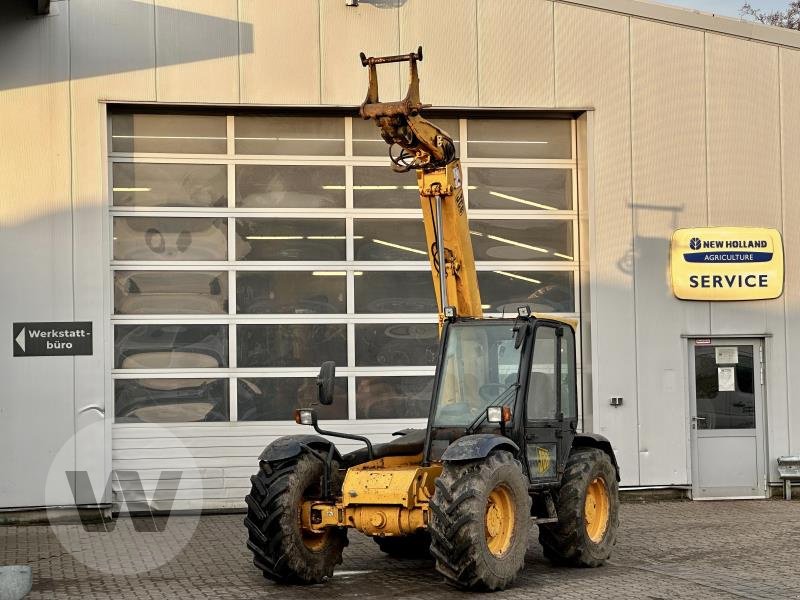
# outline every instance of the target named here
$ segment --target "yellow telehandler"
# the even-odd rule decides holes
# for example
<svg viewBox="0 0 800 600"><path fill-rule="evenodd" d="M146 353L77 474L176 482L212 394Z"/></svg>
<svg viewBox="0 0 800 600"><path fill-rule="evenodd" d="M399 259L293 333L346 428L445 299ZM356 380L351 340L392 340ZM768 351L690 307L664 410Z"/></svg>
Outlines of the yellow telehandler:
<svg viewBox="0 0 800 600"><path fill-rule="evenodd" d="M597 434L578 433L575 337L572 323L532 315L528 306L520 306L515 318L483 318L462 186L461 168L451 136L421 116L417 63L422 60L422 48L407 55L367 58L362 52L361 63L369 69L369 90L359 113L379 126L396 171L416 171L429 256L440 315L440 348L427 428L401 431L388 443L374 445L366 437L321 429L313 407L296 411L295 420L317 432L281 437L264 448L246 500L248 543L256 565L268 579L283 583L312 584L331 577L347 543L348 529L356 529L373 538L384 552L400 556L433 556L437 569L454 587L489 591L507 588L523 568L531 523L536 523L545 555L556 564L596 567L609 558L618 530L618 467L610 442ZM398 62L410 63L410 87L403 101L379 102L377 65ZM318 380L320 404L332 403L335 365L328 361L322 365ZM362 441L365 447L342 456L330 437Z"/></svg>

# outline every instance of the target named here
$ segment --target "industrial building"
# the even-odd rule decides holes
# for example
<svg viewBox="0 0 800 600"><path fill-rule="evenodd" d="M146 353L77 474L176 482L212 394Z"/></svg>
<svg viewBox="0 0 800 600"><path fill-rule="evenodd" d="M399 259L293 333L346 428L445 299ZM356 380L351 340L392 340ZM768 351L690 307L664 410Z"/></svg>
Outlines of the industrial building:
<svg viewBox="0 0 800 600"><path fill-rule="evenodd" d="M174 509L240 509L261 449L276 437L298 431L291 412L316 398L315 376L323 359L337 361L336 401L319 414L330 426L385 441L396 430L425 424L437 349L437 315L414 175L393 173L377 128L357 116L367 85L358 52L385 56L425 48L420 70L422 99L434 106L426 114L457 139L485 314L512 315L520 305L577 321L582 427L609 437L620 463L622 488L677 488L696 498L765 497L779 481L775 458L800 451L800 283L794 261L800 258L800 173L793 158L800 149L800 33L636 0L363 0L351 7L342 0L64 0L34 3L15 0L0 8L0 230L4 350L0 355L0 509L115 503L126 482L111 471L138 472L145 489L153 489L165 469L181 472ZM785 284L779 297L770 300L710 301L677 299L670 284L670 240L679 228L768 227L783 233ZM382 67L382 99L401 98L408 75L398 64ZM51 478L55 456L65 477ZM75 484L85 471L91 486Z"/></svg>

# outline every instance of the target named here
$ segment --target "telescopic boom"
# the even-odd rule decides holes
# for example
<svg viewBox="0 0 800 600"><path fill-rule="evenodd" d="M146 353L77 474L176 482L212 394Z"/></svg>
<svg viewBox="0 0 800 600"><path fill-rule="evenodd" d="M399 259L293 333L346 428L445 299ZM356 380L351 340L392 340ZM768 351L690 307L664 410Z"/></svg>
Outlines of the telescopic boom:
<svg viewBox="0 0 800 600"><path fill-rule="evenodd" d="M458 315L479 318L483 316L467 215L462 186L462 171L453 140L447 133L419 115L427 106L420 101L417 62L422 61L422 47L415 52L403 55L368 58L364 53L360 54L362 65L369 68L369 86L366 98L360 108L361 118L373 120L380 129L382 138L390 145L389 154L396 172L416 171L429 257L441 323L444 318L444 307L453 307ZM409 89L403 100L392 102L380 102L376 65L397 62L409 62ZM441 267L440 256L444 256L444 268Z"/></svg>

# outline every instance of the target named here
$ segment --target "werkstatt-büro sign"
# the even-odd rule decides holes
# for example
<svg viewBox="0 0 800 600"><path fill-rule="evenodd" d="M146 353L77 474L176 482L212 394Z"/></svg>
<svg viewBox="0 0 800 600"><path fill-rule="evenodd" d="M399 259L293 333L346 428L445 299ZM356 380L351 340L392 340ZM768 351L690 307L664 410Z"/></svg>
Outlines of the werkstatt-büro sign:
<svg viewBox="0 0 800 600"><path fill-rule="evenodd" d="M670 273L672 289L676 297L687 300L724 301L774 299L782 295L784 279L784 260L782 238L776 229L747 227L708 227L676 230L672 237L670 255Z"/></svg>

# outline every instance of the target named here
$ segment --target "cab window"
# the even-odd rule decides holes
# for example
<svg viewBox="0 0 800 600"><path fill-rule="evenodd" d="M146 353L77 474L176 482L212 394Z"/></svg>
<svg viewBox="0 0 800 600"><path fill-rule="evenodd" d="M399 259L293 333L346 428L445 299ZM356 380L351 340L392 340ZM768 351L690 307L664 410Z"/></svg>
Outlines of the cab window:
<svg viewBox="0 0 800 600"><path fill-rule="evenodd" d="M564 327L561 342L560 356L561 362L561 370L560 374L561 382L561 411L565 419L573 419L577 417L576 373L575 356L575 338L574 333L570 327Z"/></svg>
<svg viewBox="0 0 800 600"><path fill-rule="evenodd" d="M536 329L532 366L527 398L527 417L529 421L557 419L558 414L556 370L558 341L554 327L540 325Z"/></svg>

